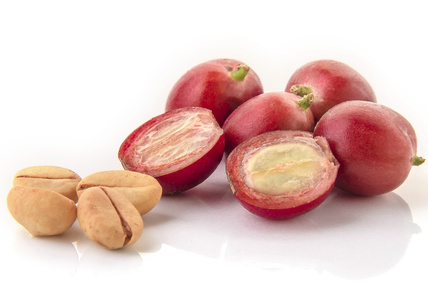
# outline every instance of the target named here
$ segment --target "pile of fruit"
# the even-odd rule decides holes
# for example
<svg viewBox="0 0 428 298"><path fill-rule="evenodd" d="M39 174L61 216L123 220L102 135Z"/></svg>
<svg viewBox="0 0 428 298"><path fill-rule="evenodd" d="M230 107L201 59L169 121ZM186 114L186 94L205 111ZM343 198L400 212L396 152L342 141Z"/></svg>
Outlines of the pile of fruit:
<svg viewBox="0 0 428 298"><path fill-rule="evenodd" d="M88 238L108 249L117 249L135 243L142 234L143 226L142 216L153 209L163 195L171 195L191 189L207 179L216 169L226 155L226 176L233 194L246 209L259 216L275 219L294 217L312 210L325 200L335 186L351 193L368 196L383 194L394 190L406 180L412 167L423 163L424 159L417 156L417 142L415 130L404 117L386 106L376 103L375 94L368 82L357 72L345 64L330 60L319 60L304 65L293 74L283 92L264 92L260 79L248 65L232 59L217 59L197 65L182 76L174 86L166 102L166 111L139 126L120 145L118 156L125 170L98 172L83 178L68 169L52 166L34 166L17 171L7 198L7 206L13 218L35 236L59 235L69 229L77 219L81 228Z"/></svg>
<svg viewBox="0 0 428 298"><path fill-rule="evenodd" d="M139 172L155 177L162 186L163 194L172 194L190 189L207 179L216 169L226 153L226 174L232 191L240 203L251 212L262 217L280 219L296 216L308 212L323 202L334 187L359 195L370 196L384 194L397 188L406 180L412 167L423 163L424 159L417 156L417 143L415 130L403 116L386 106L377 103L375 92L364 77L346 64L332 60L319 60L305 64L293 73L283 92L264 92L261 81L252 68L242 62L230 59L217 59L197 65L184 74L173 87L166 101L166 111L136 128L121 144L118 155L124 169Z"/></svg>

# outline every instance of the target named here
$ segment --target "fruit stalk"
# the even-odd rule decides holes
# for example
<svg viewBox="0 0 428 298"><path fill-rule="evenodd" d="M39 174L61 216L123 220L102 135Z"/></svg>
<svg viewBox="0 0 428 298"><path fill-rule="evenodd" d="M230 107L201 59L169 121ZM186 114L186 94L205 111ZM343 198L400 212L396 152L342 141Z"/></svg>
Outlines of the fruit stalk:
<svg viewBox="0 0 428 298"><path fill-rule="evenodd" d="M303 97L306 95L308 95L314 92L312 90L311 88L307 86L301 85L296 84L296 85L291 86L290 91L290 92L299 96Z"/></svg>
<svg viewBox="0 0 428 298"><path fill-rule="evenodd" d="M414 166L418 166L424 163L425 161L425 159L419 156L415 156L413 157L413 161L412 165Z"/></svg>
<svg viewBox="0 0 428 298"><path fill-rule="evenodd" d="M297 102L298 106L304 110L305 110L310 107L313 102L315 99L315 95L313 93L309 93L309 94L303 96L302 99Z"/></svg>
<svg viewBox="0 0 428 298"><path fill-rule="evenodd" d="M237 67L237 69L231 72L231 76L234 80L239 81L243 81L250 70L250 67L246 65L242 64L239 64Z"/></svg>

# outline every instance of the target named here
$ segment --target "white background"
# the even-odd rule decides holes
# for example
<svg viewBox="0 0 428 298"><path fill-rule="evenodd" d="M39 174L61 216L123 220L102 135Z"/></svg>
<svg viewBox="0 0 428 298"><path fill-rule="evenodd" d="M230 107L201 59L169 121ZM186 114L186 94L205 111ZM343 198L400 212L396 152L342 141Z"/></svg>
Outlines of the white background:
<svg viewBox="0 0 428 298"><path fill-rule="evenodd" d="M245 62L256 71L263 83L265 92L283 90L293 71L304 63L317 59L328 58L345 62L363 74L375 90L379 102L397 110L412 123L419 137L419 155L428 157L427 120L426 112L428 68L427 17L423 7L424 1L233 1L69 1L1 1L0 5L0 124L2 143L0 154L0 195L3 199L0 209L2 291L12 297L30 295L83 297L106 294L153 297L227 297L280 296L307 297L326 293L331 297L354 297L396 294L407 297L426 297L428 272L428 164L413 169L407 181L394 192L371 198L358 198L336 190L319 208L303 216L285 221L269 221L256 217L242 208L232 196L224 175L224 164L203 184L177 197L164 197L151 213L144 216L145 228L142 238L133 246L117 251L107 251L86 239L77 223L61 237L33 238L11 218L6 207L6 198L15 172L24 167L36 165L54 165L69 168L82 177L101 170L122 169L116 155L121 142L137 126L163 112L166 98L173 84L190 67L213 58L234 58Z"/></svg>

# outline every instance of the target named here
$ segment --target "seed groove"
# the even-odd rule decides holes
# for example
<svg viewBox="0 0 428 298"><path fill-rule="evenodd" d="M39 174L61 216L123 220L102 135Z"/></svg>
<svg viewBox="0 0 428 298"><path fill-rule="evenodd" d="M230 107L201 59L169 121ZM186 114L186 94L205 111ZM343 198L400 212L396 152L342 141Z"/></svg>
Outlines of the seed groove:
<svg viewBox="0 0 428 298"><path fill-rule="evenodd" d="M118 215L121 222L122 228L125 235L123 246L127 246L125 245L131 240L132 236L132 231L129 225L125 219L121 214L121 213L109 195L105 190L104 188L101 188L106 195L107 197L110 201L112 205L115 209Z"/></svg>
<svg viewBox="0 0 428 298"><path fill-rule="evenodd" d="M57 178L59 177L47 177L49 176L43 177L39 176L23 175L18 175L20 176L16 176L16 178L24 178L39 179L43 179L60 180L75 180L75 178L69 177Z"/></svg>

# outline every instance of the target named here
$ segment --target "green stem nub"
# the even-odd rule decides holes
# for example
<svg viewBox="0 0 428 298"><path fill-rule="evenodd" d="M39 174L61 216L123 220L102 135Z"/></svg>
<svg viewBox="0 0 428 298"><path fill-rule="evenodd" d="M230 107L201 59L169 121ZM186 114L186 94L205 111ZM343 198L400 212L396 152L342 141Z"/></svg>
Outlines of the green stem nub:
<svg viewBox="0 0 428 298"><path fill-rule="evenodd" d="M239 64L234 71L231 72L231 76L234 80L239 81L243 81L246 76L250 70L250 67L246 65L242 64Z"/></svg>
<svg viewBox="0 0 428 298"><path fill-rule="evenodd" d="M312 93L312 89L308 86L300 85L296 84L296 85L291 86L290 91L292 93L302 97L306 95L308 95Z"/></svg>
<svg viewBox="0 0 428 298"><path fill-rule="evenodd" d="M298 106L304 110L305 110L310 107L313 102L315 99L315 97L313 93L309 93L309 94L303 96L302 99L297 102Z"/></svg>
<svg viewBox="0 0 428 298"><path fill-rule="evenodd" d="M424 163L425 161L425 159L421 157L417 156L414 156L412 165L414 166L418 166Z"/></svg>

